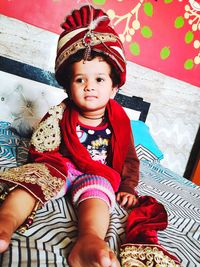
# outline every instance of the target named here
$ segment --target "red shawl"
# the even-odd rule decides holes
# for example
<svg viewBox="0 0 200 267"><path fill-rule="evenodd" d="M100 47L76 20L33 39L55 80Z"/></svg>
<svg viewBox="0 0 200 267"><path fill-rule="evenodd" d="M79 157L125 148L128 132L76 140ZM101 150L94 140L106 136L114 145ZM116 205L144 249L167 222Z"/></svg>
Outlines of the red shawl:
<svg viewBox="0 0 200 267"><path fill-rule="evenodd" d="M158 266L181 266L178 258L169 252L161 245L159 243L157 231L164 230L167 226L168 222L167 213L163 205L151 196L142 196L138 198L137 208L136 206L129 215L127 220L126 231L126 243L122 247L122 251L121 255L123 266L136 266L132 263L137 261L137 266L147 266L147 263L152 264L151 266L157 266L156 256L158 258L161 264ZM155 251L155 257L153 256Z"/></svg>
<svg viewBox="0 0 200 267"><path fill-rule="evenodd" d="M120 181L120 176L125 159L127 154L128 148L130 141L131 132L130 121L128 117L122 107L114 100L110 100L107 106L108 122L109 120L112 130L111 144L112 154L112 168L99 162L92 160L91 156L87 150L80 142L77 135L76 130L76 126L78 122L78 112L68 100L65 102L66 106L61 123L60 121L62 140L62 146L64 145L68 155L70 155L70 158L79 170L84 173L92 174L102 176L108 180L111 184L114 190L117 191L119 187ZM52 175L55 175L54 167L66 177L67 175L67 170L66 161L69 160L60 153L58 148L53 151L43 153L39 152L32 146L30 150L30 160L33 162L47 163ZM49 165L50 165L54 168L50 168Z"/></svg>

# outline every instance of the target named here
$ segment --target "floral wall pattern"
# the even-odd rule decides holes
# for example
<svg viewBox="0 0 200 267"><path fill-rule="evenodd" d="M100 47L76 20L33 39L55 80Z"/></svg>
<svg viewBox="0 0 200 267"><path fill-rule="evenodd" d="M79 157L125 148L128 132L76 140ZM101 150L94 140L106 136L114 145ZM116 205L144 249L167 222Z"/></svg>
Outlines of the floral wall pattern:
<svg viewBox="0 0 200 267"><path fill-rule="evenodd" d="M25 1L9 0L0 0L0 13L7 16L13 17L31 24L59 34L61 31L60 24L67 13L71 10L84 4L90 3L105 10L110 17L113 26L119 34L124 44L127 59L141 65L189 83L196 86L200 86L200 0L110 0L92 0L94 1L73 0L69 1L65 0L37 0L33 1L29 0Z"/></svg>

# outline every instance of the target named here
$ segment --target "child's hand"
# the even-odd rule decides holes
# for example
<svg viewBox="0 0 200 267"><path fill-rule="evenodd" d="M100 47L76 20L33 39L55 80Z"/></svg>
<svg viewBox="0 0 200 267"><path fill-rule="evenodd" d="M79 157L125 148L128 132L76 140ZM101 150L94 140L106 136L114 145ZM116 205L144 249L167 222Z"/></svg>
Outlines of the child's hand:
<svg viewBox="0 0 200 267"><path fill-rule="evenodd" d="M129 208L133 208L137 203L137 197L135 195L125 192L120 192L118 193L117 194L116 199L120 206L128 209Z"/></svg>

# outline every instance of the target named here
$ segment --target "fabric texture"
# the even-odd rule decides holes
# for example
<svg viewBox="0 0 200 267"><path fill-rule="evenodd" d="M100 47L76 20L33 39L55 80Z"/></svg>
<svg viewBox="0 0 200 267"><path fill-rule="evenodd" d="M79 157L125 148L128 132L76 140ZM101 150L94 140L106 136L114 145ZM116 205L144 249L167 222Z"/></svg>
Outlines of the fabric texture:
<svg viewBox="0 0 200 267"><path fill-rule="evenodd" d="M110 60L119 72L120 76L120 82L119 86L122 86L124 84L126 76L126 63L122 44L120 40L118 35L110 25L109 27L110 20L107 14L100 9L96 9L88 5L80 8L80 10L74 10L71 14L67 16L62 26L64 30L61 34L58 41L57 54L55 68L55 76L58 82L63 86L63 77L65 76L64 72L65 66L70 55L75 54L77 51L85 49L86 59L90 55L90 51L92 50L103 53L109 56Z"/></svg>
<svg viewBox="0 0 200 267"><path fill-rule="evenodd" d="M83 125L79 122L79 124L76 128L77 130L77 134L80 142L86 147L89 152L92 159L100 162L103 164L107 164L107 159L109 148L110 139L111 135L111 131L108 126L108 123L103 123L103 126L91 127Z"/></svg>
<svg viewBox="0 0 200 267"><path fill-rule="evenodd" d="M137 189L140 196L145 195L149 195L154 197L165 206L168 214L168 227L162 231L158 231L159 244L167 250L171 254L173 254L181 260L182 267L198 267L200 260L199 249L200 245L199 234L199 226L200 222L199 215L200 187L185 179L159 164L154 162L142 161L140 164L140 181ZM37 211L36 216L32 225L24 234L14 233L11 244L5 253L0 254L0 267L27 267L27 262L30 267L56 267L68 267L67 258L77 236L77 217L72 205L68 197L63 197L51 200L45 205ZM106 237L109 247L115 251L119 256L121 244L125 242L125 227L128 215L126 211L117 204L111 215L109 228Z"/></svg>
<svg viewBox="0 0 200 267"><path fill-rule="evenodd" d="M151 266L165 266L164 264L169 264L169 266L177 267L180 266L180 262L175 256L171 254L159 244L158 236L156 231L163 230L168 226L168 220L167 213L163 205L151 196L140 196L138 199L138 203L136 207L132 210L128 217L126 227L126 240L124 245L123 245L121 254L122 260L122 266L124 267L132 265L133 266L144 266L141 264L146 264L151 262Z"/></svg>
<svg viewBox="0 0 200 267"><path fill-rule="evenodd" d="M30 138L25 138L21 137L20 140L18 147L17 145L16 156L17 166L18 166L22 165L26 163L28 158L28 153L30 145Z"/></svg>
<svg viewBox="0 0 200 267"><path fill-rule="evenodd" d="M153 197L147 196L142 196L138 198L138 206L133 209L128 218L126 228L126 242L131 243L154 244L158 244L157 230L164 230L167 226L167 214L165 209L162 204L157 202Z"/></svg>
<svg viewBox="0 0 200 267"><path fill-rule="evenodd" d="M0 170L4 170L11 167L15 167L17 166L16 151L20 141L20 137L12 131L11 127L11 123L4 121L0 121Z"/></svg>
<svg viewBox="0 0 200 267"><path fill-rule="evenodd" d="M161 246L156 244L125 244L127 245L122 245L120 254L121 260L121 267L144 267L148 266L155 267L163 267L167 266L174 267L181 267L180 263L177 259Z"/></svg>
<svg viewBox="0 0 200 267"><path fill-rule="evenodd" d="M72 186L72 200L75 205L78 205L83 201L90 198L95 198L102 199L108 206L111 212L114 209L115 205L115 194L111 185L105 178L100 176L83 174L83 175L79 176L74 182Z"/></svg>

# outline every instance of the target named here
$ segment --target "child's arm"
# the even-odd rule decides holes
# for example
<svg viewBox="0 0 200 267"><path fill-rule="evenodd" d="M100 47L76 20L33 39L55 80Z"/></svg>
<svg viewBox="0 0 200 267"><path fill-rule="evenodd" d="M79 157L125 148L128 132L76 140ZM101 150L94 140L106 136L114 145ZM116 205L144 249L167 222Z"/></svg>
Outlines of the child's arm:
<svg viewBox="0 0 200 267"><path fill-rule="evenodd" d="M139 178L139 161L135 150L133 138L132 134L131 133L130 142L130 143L126 158L124 164L122 174L121 182L117 195L117 200L121 206L124 206L128 208L133 207L137 202L137 193L135 189L135 188L138 184Z"/></svg>

